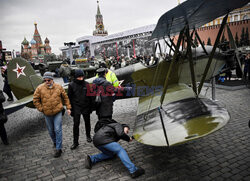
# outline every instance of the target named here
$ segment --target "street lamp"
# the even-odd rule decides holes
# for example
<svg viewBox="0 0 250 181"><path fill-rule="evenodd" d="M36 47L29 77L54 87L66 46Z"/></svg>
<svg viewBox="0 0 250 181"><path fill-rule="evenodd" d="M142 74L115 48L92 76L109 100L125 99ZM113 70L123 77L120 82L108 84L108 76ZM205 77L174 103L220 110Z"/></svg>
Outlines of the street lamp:
<svg viewBox="0 0 250 181"><path fill-rule="evenodd" d="M130 59L130 50L128 50L132 47L129 45L125 45L125 48L127 48L127 55Z"/></svg>

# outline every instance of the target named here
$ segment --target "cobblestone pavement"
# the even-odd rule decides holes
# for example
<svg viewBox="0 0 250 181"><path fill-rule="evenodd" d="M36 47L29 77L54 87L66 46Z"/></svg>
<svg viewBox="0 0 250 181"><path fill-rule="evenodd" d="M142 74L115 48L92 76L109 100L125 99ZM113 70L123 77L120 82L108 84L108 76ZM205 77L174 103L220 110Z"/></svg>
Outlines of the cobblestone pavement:
<svg viewBox="0 0 250 181"><path fill-rule="evenodd" d="M139 180L243 180L250 180L250 130L248 127L248 121L250 118L250 89L245 88L238 90L230 90L216 89L216 98L229 110L231 117L230 122L223 128L215 133L194 141L174 147L154 147L141 144L135 141L128 143L123 141L119 141L127 151L132 161L138 166L142 167L146 170L146 174L136 179ZM90 171L84 168L85 154L95 154L99 152L92 144L86 141L83 119L81 123L80 142L79 148L73 151L69 149L72 143L72 130L73 122L71 117L66 114L63 118L63 155L59 158L53 158L54 149L46 127L43 115L34 109L25 108L10 115L8 121L5 125L11 145L5 146L0 142L0 180L88 180L94 181L118 180L123 181L131 179L126 169L118 158L96 164ZM114 109L114 118L121 122L130 123L132 130L135 117L138 101L137 97L131 99L119 100L115 102ZM93 135L93 128L98 118L94 112L91 116L92 130ZM210 98L210 87L206 95Z"/></svg>

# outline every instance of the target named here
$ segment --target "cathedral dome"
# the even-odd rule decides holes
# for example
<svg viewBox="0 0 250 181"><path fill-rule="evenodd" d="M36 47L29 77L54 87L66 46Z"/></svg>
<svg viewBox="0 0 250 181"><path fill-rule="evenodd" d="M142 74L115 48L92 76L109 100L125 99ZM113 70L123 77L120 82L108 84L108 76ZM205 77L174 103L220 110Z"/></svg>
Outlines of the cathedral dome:
<svg viewBox="0 0 250 181"><path fill-rule="evenodd" d="M46 43L50 43L49 38L48 40L47 36L44 42Z"/></svg>
<svg viewBox="0 0 250 181"><path fill-rule="evenodd" d="M30 42L32 44L36 44L36 42L33 38Z"/></svg>
<svg viewBox="0 0 250 181"><path fill-rule="evenodd" d="M29 45L29 43L26 39L25 37L24 40L22 42L23 45Z"/></svg>

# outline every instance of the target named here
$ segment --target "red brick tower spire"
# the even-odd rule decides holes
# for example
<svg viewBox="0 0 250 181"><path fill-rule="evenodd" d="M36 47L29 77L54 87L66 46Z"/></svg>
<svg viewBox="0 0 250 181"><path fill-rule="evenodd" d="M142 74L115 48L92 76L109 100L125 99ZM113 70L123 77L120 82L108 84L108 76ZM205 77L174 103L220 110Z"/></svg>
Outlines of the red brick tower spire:
<svg viewBox="0 0 250 181"><path fill-rule="evenodd" d="M108 35L108 32L104 29L103 18L102 14L101 14L99 5L99 1L97 1L97 9L96 20L96 24L94 32L93 30L93 35L96 36L104 36Z"/></svg>
<svg viewBox="0 0 250 181"><path fill-rule="evenodd" d="M42 41L39 33L37 28L37 24L35 21L34 26L35 24L35 29L34 33L33 38L36 42L39 48L40 44L42 44Z"/></svg>
<svg viewBox="0 0 250 181"><path fill-rule="evenodd" d="M45 44L45 53L47 54L51 54L51 46L49 44L50 42L46 36L45 42L44 40Z"/></svg>

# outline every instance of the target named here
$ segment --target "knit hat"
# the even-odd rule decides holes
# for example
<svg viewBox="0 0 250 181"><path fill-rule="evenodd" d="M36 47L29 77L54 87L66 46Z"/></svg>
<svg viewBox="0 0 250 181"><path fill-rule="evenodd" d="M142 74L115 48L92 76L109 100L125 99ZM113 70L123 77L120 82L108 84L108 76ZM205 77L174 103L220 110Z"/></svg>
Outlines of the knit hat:
<svg viewBox="0 0 250 181"><path fill-rule="evenodd" d="M84 76L84 71L80 69L76 69L75 72L75 78L76 78Z"/></svg>
<svg viewBox="0 0 250 181"><path fill-rule="evenodd" d="M43 76L43 79L47 79L45 78L49 79L53 79L53 75L52 72L45 72Z"/></svg>

